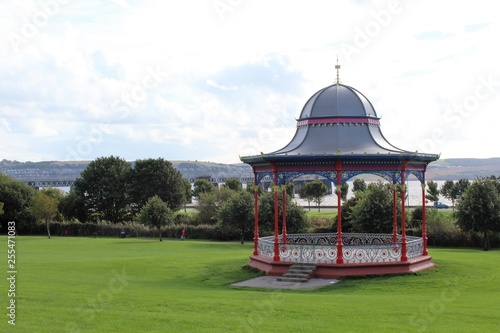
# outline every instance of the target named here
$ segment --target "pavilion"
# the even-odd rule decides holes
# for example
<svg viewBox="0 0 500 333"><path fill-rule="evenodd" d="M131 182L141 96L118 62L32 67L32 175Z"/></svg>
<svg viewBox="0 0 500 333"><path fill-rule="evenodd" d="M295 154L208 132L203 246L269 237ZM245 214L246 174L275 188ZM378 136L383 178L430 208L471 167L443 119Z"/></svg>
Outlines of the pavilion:
<svg viewBox="0 0 500 333"><path fill-rule="evenodd" d="M259 238L258 204L259 198L256 186L255 203L254 249L250 265L271 275L283 275L293 263L311 263L315 265L314 277L329 278L356 275L400 274L418 271L434 267L427 249L425 190L425 174L428 163L439 159L439 155L409 151L398 148L387 141L380 129L380 119L370 101L360 92L354 88L340 83L337 64L337 79L334 84L319 90L307 101L300 114L295 135L288 145L272 153L241 157L242 161L252 166L255 186L259 184L265 176L271 178L274 185L274 236ZM278 190L285 192L283 184L305 174L318 175L329 180L335 184L338 201L337 233L324 234L286 234L286 213L283 216L280 235L279 224ZM370 174L379 176L393 184L393 234L363 234L342 232L341 186L350 179L361 174ZM397 220L396 208L399 200L396 191L397 184L401 186L401 197L405 198L405 182L413 174L422 184L422 237L406 236L406 219L405 204L401 205L401 221ZM286 205L282 210L286 212Z"/></svg>

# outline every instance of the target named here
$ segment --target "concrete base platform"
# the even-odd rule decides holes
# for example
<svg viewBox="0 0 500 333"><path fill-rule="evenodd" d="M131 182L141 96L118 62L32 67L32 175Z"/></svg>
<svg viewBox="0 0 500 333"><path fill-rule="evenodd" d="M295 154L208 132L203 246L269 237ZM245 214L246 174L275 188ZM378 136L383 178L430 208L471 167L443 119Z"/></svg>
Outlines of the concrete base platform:
<svg viewBox="0 0 500 333"><path fill-rule="evenodd" d="M428 269L434 268L436 266L431 262L432 256L420 256L420 257L409 259L405 262L391 262L373 263L351 264L327 264L317 263L313 278L330 279L336 279L349 276L387 275L398 274L404 274L413 273ZM258 256L251 256L249 266L264 272L269 276L282 276L294 262L277 262Z"/></svg>
<svg viewBox="0 0 500 333"><path fill-rule="evenodd" d="M277 281L279 279L275 276L262 276L252 279L236 283L229 285L232 287L245 287L252 288L275 289L280 289L303 290L310 290L320 288L327 286L332 285L340 281L336 279L324 279L312 278L305 282L298 283Z"/></svg>

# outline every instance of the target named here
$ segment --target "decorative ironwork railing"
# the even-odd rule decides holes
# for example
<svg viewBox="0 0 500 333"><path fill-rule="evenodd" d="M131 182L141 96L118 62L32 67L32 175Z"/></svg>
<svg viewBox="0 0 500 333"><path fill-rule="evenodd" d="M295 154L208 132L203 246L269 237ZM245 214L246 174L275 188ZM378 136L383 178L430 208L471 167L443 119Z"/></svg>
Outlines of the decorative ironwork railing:
<svg viewBox="0 0 500 333"><path fill-rule="evenodd" d="M401 235L397 235L397 240L394 244L392 234L372 234L346 233L342 234L343 252L343 257L344 263L362 263L395 262L401 260ZM327 234L293 234L287 235L287 242L283 244L281 234L279 237L280 261L323 263L335 263L337 258L337 233L329 233ZM418 237L407 236L407 258L413 258L423 255L423 239ZM274 255L274 236L260 238L258 244L259 255L268 259L273 259Z"/></svg>

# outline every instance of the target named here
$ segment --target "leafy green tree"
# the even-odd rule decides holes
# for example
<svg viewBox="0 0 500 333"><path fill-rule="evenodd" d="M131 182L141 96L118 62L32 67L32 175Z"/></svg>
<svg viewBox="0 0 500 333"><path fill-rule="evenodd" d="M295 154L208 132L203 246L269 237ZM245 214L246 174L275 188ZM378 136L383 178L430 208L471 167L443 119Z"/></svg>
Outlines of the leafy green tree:
<svg viewBox="0 0 500 333"><path fill-rule="evenodd" d="M218 206L218 200L217 196L215 192L200 192L198 199L198 205L195 206L198 212L196 219L199 224L207 224L209 225L217 223L215 217L217 212Z"/></svg>
<svg viewBox="0 0 500 333"><path fill-rule="evenodd" d="M349 184L347 183L345 183L341 186L340 190L341 188L341 200L345 202L346 201L349 187Z"/></svg>
<svg viewBox="0 0 500 333"><path fill-rule="evenodd" d="M166 203L171 210L175 211L181 208L186 198L185 192L186 190L181 173L173 167L172 163L161 158L153 159L137 160L133 168L130 173L130 197L133 204L132 208L134 212L138 212L150 197L157 195Z"/></svg>
<svg viewBox="0 0 500 333"><path fill-rule="evenodd" d="M469 185L462 198L458 201L455 216L459 227L465 231L473 231L482 233L483 237L483 249L488 251L490 247L488 234L493 231L500 231L500 195L495 181L487 178L478 178Z"/></svg>
<svg viewBox="0 0 500 333"><path fill-rule="evenodd" d="M39 223L44 223L46 227L47 233L49 240L51 237L49 223L55 219L58 214L58 200L52 196L47 191L40 190L36 194L33 200L33 212L35 217Z"/></svg>
<svg viewBox="0 0 500 333"><path fill-rule="evenodd" d="M200 179L196 179L194 183L193 196L198 199L200 198L200 194L203 193L214 193L215 191L215 187L211 182L206 179L202 178L198 178Z"/></svg>
<svg viewBox="0 0 500 333"><path fill-rule="evenodd" d="M452 201L453 210L455 205L455 201L457 198L457 193L455 183L451 180L446 180L444 184L441 186L440 193L442 195L446 198Z"/></svg>
<svg viewBox="0 0 500 333"><path fill-rule="evenodd" d="M352 225L353 231L360 232L389 233L392 231L393 225L393 193L391 187L386 185L381 182L373 182L375 183L370 183L365 191L356 193L357 204L353 206L347 221L349 221ZM400 217L400 204L398 204L398 220Z"/></svg>
<svg viewBox="0 0 500 333"><path fill-rule="evenodd" d="M184 194L184 209L186 212L186 204L191 203L192 203L192 186L188 179L183 178L182 180L183 184Z"/></svg>
<svg viewBox="0 0 500 333"><path fill-rule="evenodd" d="M15 221L17 229L20 229L27 226L30 226L34 219L32 211L32 204L35 193L35 190L23 182L14 179L0 173L0 198L3 203L3 215L0 216L0 219L2 230L7 230L7 223L10 221Z"/></svg>
<svg viewBox="0 0 500 333"><path fill-rule="evenodd" d="M61 201L65 196L65 195L64 191L58 188L48 187L40 190L40 192L42 192L46 195L56 200L57 206L57 213L54 219L53 220L58 222L62 222L63 220L63 216L59 210L59 206Z"/></svg>
<svg viewBox="0 0 500 333"><path fill-rule="evenodd" d="M225 184L222 185L222 187L227 188L234 191L241 191L242 189L242 183L236 178L227 178Z"/></svg>
<svg viewBox="0 0 500 333"><path fill-rule="evenodd" d="M274 192L265 192L260 196L259 203L259 222L260 234L265 235L272 235L274 232ZM294 202L291 197L287 195L286 198L286 211L287 233L301 233L307 230L308 223L304 209ZM278 196L278 216L280 227L281 225L283 216L282 207L282 202L283 198L280 190Z"/></svg>
<svg viewBox="0 0 500 333"><path fill-rule="evenodd" d="M72 188L59 202L58 209L61 213L65 219L70 220L76 219L81 222L86 222L88 218L87 213L85 206L85 197L78 195L76 191Z"/></svg>
<svg viewBox="0 0 500 333"><path fill-rule="evenodd" d="M0 218L4 213L3 209L4 203L2 202L0 202Z"/></svg>
<svg viewBox="0 0 500 333"><path fill-rule="evenodd" d="M358 194L353 197L345 201L342 205L342 216L341 214L342 230L344 232L352 232L353 227L351 222L351 218L353 207L355 207L357 204L359 200L359 194ZM336 216L334 220L333 226L333 230L336 231L337 229L337 224L338 216ZM359 191L356 193L360 193Z"/></svg>
<svg viewBox="0 0 500 333"><path fill-rule="evenodd" d="M299 197L302 199L307 201L308 203L308 208L310 212L311 206L311 201L315 200L312 194L309 189L308 183L305 183L300 187L299 192Z"/></svg>
<svg viewBox="0 0 500 333"><path fill-rule="evenodd" d="M314 180L305 184L306 189L305 191L309 194L307 195L312 197L314 202L317 204L318 210L319 212L320 210L320 205L326 195L327 195L328 191L327 186L322 181L318 180Z"/></svg>
<svg viewBox="0 0 500 333"><path fill-rule="evenodd" d="M450 180L445 181L445 182L442 186L440 192L443 196L451 200L452 201L453 211L455 208L455 202L460 199L469 185L469 180L467 179L461 179L456 182L454 182Z"/></svg>
<svg viewBox="0 0 500 333"><path fill-rule="evenodd" d="M293 182L291 181L286 183L286 191L287 195L293 199L295 196L295 187Z"/></svg>
<svg viewBox="0 0 500 333"><path fill-rule="evenodd" d="M459 179L455 184L455 192L456 200L459 200L463 195L470 184L469 180L465 178L461 178L463 179Z"/></svg>
<svg viewBox="0 0 500 333"><path fill-rule="evenodd" d="M159 196L156 195L148 199L148 200L141 210L138 217L140 223L153 227L157 228L159 233L160 241L162 240L161 228L167 225L172 224L174 219L172 211L169 207Z"/></svg>
<svg viewBox="0 0 500 333"><path fill-rule="evenodd" d="M432 180L427 182L427 195L424 197L430 201L434 202L438 202L439 200L439 193L438 184Z"/></svg>
<svg viewBox="0 0 500 333"><path fill-rule="evenodd" d="M80 177L75 182L74 187L78 196L84 200L88 218L95 220L106 220L115 223L121 222L127 217L129 204L129 199L128 195L129 191L128 182L131 170L131 165L126 161L118 157L111 156L98 158L88 164L87 168L82 172Z"/></svg>
<svg viewBox="0 0 500 333"><path fill-rule="evenodd" d="M356 192L362 192L366 190L367 186L367 185L364 179L360 178L356 178L353 182L353 191L354 195Z"/></svg>
<svg viewBox="0 0 500 333"><path fill-rule="evenodd" d="M224 202L216 214L219 223L223 226L239 230L241 237L241 244L244 244L244 238L247 231L251 229L253 223L254 217L253 197L248 191L239 191Z"/></svg>
<svg viewBox="0 0 500 333"><path fill-rule="evenodd" d="M251 183L247 183L246 189L249 193L254 194L255 184ZM257 187L259 197L263 192L264 194L264 190L261 184L260 183Z"/></svg>

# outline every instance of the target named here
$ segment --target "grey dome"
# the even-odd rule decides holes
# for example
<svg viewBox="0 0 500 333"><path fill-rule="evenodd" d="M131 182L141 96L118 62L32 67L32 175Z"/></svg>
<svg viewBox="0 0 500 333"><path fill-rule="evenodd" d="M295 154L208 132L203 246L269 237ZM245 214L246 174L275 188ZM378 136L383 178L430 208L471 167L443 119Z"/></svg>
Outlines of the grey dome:
<svg viewBox="0 0 500 333"><path fill-rule="evenodd" d="M315 93L307 102L303 108L299 119L309 118L334 116L336 117L348 116L366 117L364 116L378 117L372 105L364 95L354 88L340 84L333 84L335 85L328 86Z"/></svg>
<svg viewBox="0 0 500 333"><path fill-rule="evenodd" d="M396 154L409 152L398 148L387 141L380 129L380 119L377 115L372 105L364 95L354 88L340 84L335 84L326 87L315 93L306 103L297 122L297 130L295 136L288 145L273 153L290 155L313 154L327 155L344 154Z"/></svg>

